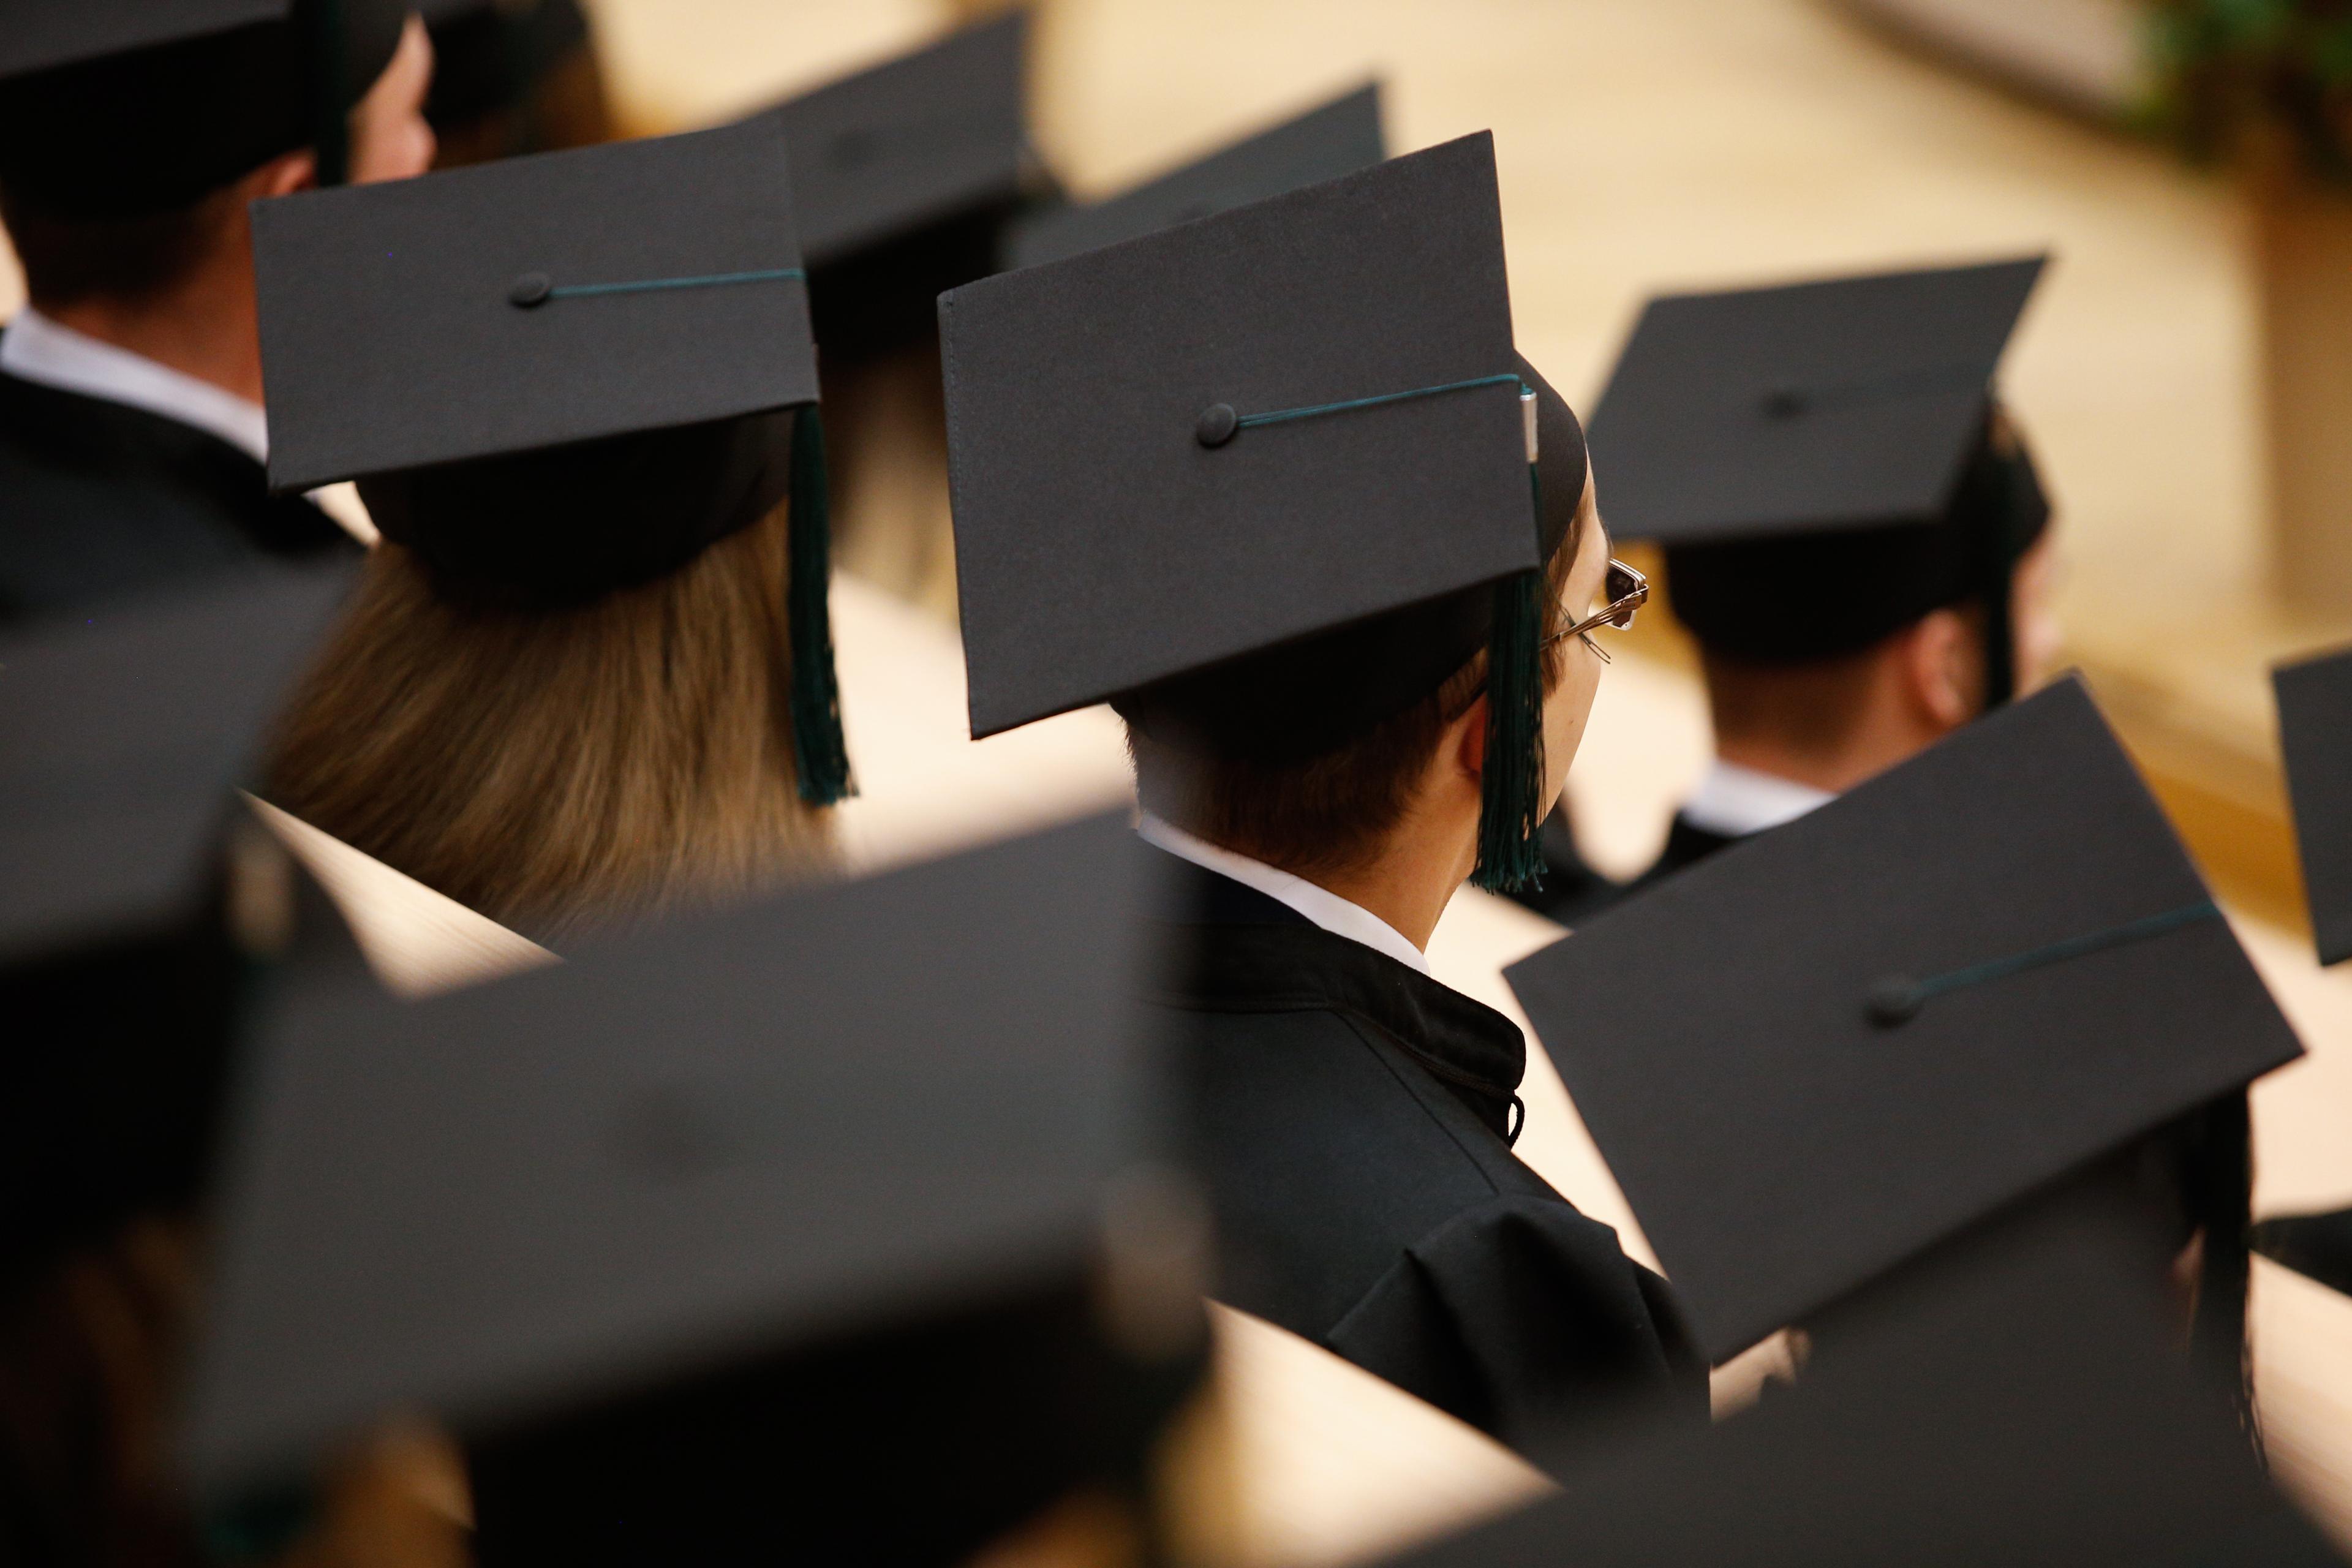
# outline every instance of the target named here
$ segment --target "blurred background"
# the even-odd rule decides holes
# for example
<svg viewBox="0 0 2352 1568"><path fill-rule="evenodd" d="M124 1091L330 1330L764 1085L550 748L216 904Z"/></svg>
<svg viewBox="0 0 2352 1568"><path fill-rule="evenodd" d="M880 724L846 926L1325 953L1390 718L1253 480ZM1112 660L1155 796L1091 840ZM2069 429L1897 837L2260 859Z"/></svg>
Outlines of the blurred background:
<svg viewBox="0 0 2352 1568"><path fill-rule="evenodd" d="M2060 598L2070 649L2150 772L2210 874L2237 906L2294 925L2302 920L2266 679L2273 660L2352 635L2352 189L2269 108L2352 76L2352 25L2295 0L1034 0L1034 121L1045 163L1077 196L1101 195L1374 76L1383 79L1392 152L1489 127L1496 131L1520 347L1586 409L1647 293L2048 249L2057 258L2010 356L2003 380L2058 502L2068 569ZM900 51L1003 5L927 0L589 0L613 129L642 135L710 124ZM1646 864L1706 751L1703 710L1672 626L1654 616L1609 689L1574 792L1588 856L1612 872ZM951 565L936 551L912 565L853 533L844 564L951 617ZM16 307L17 279L0 255L0 316Z"/></svg>

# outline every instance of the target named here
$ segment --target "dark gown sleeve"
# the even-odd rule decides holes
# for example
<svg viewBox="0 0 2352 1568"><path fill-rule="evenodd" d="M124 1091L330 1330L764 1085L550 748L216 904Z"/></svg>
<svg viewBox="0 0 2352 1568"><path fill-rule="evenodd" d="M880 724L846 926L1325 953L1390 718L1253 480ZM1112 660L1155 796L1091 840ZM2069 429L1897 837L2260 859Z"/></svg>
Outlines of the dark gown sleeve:
<svg viewBox="0 0 2352 1568"><path fill-rule="evenodd" d="M1635 1414L1664 1414L1705 1422L1708 1373L1662 1279L1624 1256L1613 1231L1554 1198L1506 1194L1457 1215L1410 1247L1331 1331L1329 1349L1526 1453L1554 1452L1605 1425Z"/></svg>

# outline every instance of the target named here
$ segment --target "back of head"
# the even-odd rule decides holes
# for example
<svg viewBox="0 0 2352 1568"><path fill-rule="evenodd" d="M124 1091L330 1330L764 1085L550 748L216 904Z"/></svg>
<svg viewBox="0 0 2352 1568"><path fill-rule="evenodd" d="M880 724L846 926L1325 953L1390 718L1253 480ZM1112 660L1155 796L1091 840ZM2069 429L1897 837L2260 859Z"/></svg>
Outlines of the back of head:
<svg viewBox="0 0 2352 1568"><path fill-rule="evenodd" d="M1473 590L1174 679L1118 700L1145 808L1220 846L1303 875L1360 868L1402 819L1444 733L1486 689L1488 596ZM1582 498L1552 540L1538 603L1558 603L1586 530L1598 522L1587 498ZM1547 695L1559 681L1564 654L1555 644L1540 654L1541 686Z"/></svg>
<svg viewBox="0 0 2352 1568"><path fill-rule="evenodd" d="M2029 453L1997 415L1988 421L1939 518L1926 526L1906 521L1882 526L1787 531L1669 545L1665 552L1668 586L1675 612L1708 655L1726 661L1766 669L1825 665L1864 651L1936 610L1974 604L2007 583L2010 567L2042 535L2051 513Z"/></svg>
<svg viewBox="0 0 2352 1568"><path fill-rule="evenodd" d="M796 794L788 594L789 506L782 505L677 569L629 588L572 604L494 603L456 586L421 552L391 542L378 549L350 612L291 707L272 766L272 798L297 816L500 922L546 934L745 892L821 862L830 842L824 815Z"/></svg>

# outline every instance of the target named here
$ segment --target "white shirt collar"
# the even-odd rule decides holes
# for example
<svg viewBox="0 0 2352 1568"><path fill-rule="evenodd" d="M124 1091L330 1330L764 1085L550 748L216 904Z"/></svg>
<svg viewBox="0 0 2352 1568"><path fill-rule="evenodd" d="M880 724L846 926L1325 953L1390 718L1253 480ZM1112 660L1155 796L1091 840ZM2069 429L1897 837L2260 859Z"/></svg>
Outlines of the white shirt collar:
<svg viewBox="0 0 2352 1568"><path fill-rule="evenodd" d="M1360 906L1304 879L1206 841L1150 813L1140 812L1137 830L1145 840L1172 855L1244 885L1286 905L1321 929L1369 946L1425 975L1431 973L1425 954L1400 931Z"/></svg>
<svg viewBox="0 0 2352 1568"><path fill-rule="evenodd" d="M0 370L26 381L149 411L210 434L266 463L268 455L267 418L263 407L215 385L58 323L27 305L0 333Z"/></svg>
<svg viewBox="0 0 2352 1568"><path fill-rule="evenodd" d="M1737 838L1774 827L1804 816L1834 798L1833 793L1718 759L1713 763L1680 811L1695 827Z"/></svg>

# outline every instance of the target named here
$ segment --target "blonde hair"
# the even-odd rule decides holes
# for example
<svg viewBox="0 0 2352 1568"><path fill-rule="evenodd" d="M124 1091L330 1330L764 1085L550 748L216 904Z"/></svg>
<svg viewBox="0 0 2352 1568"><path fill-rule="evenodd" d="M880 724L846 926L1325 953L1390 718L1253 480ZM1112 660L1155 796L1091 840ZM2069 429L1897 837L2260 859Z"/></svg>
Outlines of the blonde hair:
<svg viewBox="0 0 2352 1568"><path fill-rule="evenodd" d="M667 576L570 608L524 609L473 605L441 591L415 554L389 542L375 551L351 608L294 700L270 768L271 798L288 811L484 914L521 930L551 935L743 894L826 862L832 845L826 814L800 802L795 783L787 607L789 508L782 503L759 522L718 542Z"/></svg>

